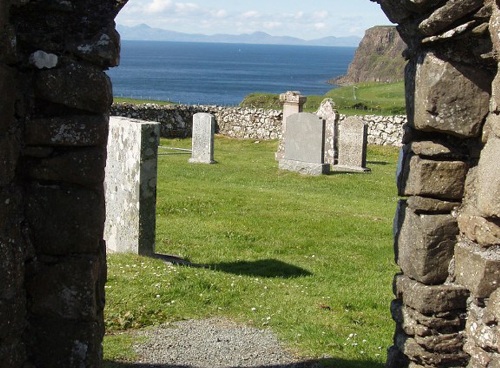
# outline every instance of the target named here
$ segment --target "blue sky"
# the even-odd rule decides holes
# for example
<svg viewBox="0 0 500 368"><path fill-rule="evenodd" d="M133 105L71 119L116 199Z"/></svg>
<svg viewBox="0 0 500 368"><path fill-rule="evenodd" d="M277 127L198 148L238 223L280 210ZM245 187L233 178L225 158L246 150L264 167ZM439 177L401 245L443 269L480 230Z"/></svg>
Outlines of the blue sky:
<svg viewBox="0 0 500 368"><path fill-rule="evenodd" d="M227 0L189 0L185 1L165 0L130 0L115 20L118 24L130 26L145 23L153 27L188 33L214 34L219 33L236 34L263 31L276 36L291 36L307 39L319 38L329 36L363 36L365 30L376 25L390 24L379 5L368 0L311 0L307 1L279 0L255 0L249 1Z"/></svg>

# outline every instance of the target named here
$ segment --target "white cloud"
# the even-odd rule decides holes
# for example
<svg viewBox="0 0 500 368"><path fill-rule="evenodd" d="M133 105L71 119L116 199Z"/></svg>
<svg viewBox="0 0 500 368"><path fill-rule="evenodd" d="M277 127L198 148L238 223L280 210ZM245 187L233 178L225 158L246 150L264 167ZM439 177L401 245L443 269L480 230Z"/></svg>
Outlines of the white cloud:
<svg viewBox="0 0 500 368"><path fill-rule="evenodd" d="M256 11L252 10L245 12L241 14L241 17L247 19L254 18L258 18L260 15L260 13Z"/></svg>
<svg viewBox="0 0 500 368"><path fill-rule="evenodd" d="M144 8L145 13L151 14L160 13L164 12L168 10L172 10L174 8L174 4L173 1L169 0L153 0L152 2L146 5L145 10Z"/></svg>
<svg viewBox="0 0 500 368"><path fill-rule="evenodd" d="M314 19L321 20L327 19L329 16L329 12L325 10L320 10L322 11L314 11L312 15Z"/></svg>
<svg viewBox="0 0 500 368"><path fill-rule="evenodd" d="M327 24L326 24L322 22L318 22L314 24L314 29L318 31L319 31L323 30L327 28Z"/></svg>
<svg viewBox="0 0 500 368"><path fill-rule="evenodd" d="M228 14L227 10L223 9L218 9L220 10L214 10L210 11L210 13L213 17L218 18L225 18L229 15Z"/></svg>
<svg viewBox="0 0 500 368"><path fill-rule="evenodd" d="M175 3L175 9L176 13L184 14L188 15L191 14L195 14L201 12L201 13L205 12L197 5L192 3Z"/></svg>
<svg viewBox="0 0 500 368"><path fill-rule="evenodd" d="M276 21L272 21L270 22L264 22L263 24L263 28L267 30L273 30L278 29L283 27L283 23L281 22Z"/></svg>

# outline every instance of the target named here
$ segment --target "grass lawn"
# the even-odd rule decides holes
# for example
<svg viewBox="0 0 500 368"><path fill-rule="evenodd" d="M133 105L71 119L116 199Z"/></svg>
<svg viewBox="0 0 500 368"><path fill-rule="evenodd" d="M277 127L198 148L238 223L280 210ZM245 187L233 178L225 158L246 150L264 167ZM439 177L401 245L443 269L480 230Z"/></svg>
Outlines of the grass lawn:
<svg viewBox="0 0 500 368"><path fill-rule="evenodd" d="M295 173L279 171L274 157L277 141L234 140L217 136L215 143L215 165L188 164L189 155L160 148L160 152L170 153L159 157L158 179L156 253L173 254L187 259L198 267L170 266L159 260L130 255L109 255L108 260L105 354L107 361L134 359L129 349L132 338L126 333L132 329L185 319L198 319L220 316L257 327L272 329L288 347L304 358L331 358L331 367L350 368L359 367L382 368L386 357L386 348L391 345L394 326L389 313L392 279L397 270L393 263L392 222L397 200L394 181L397 153L395 148L369 147L368 166L373 170L371 174L335 174L317 177L306 177ZM190 148L191 142L187 140L162 140L162 146Z"/></svg>

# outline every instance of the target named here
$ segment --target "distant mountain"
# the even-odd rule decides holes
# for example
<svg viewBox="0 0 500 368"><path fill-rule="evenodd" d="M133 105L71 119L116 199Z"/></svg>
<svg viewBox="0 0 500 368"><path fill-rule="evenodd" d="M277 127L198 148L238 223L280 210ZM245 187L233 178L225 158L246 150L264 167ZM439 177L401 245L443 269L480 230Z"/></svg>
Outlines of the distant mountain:
<svg viewBox="0 0 500 368"><path fill-rule="evenodd" d="M123 40L165 41L186 42L201 42L224 43L270 44L278 45L298 45L321 46L334 46L357 47L362 39L356 36L346 37L328 37L311 40L304 40L299 38L284 36L273 36L263 32L256 32L249 34L232 35L228 34L216 34L212 35L194 34L183 33L151 27L145 24L142 24L132 27L117 25L117 29Z"/></svg>

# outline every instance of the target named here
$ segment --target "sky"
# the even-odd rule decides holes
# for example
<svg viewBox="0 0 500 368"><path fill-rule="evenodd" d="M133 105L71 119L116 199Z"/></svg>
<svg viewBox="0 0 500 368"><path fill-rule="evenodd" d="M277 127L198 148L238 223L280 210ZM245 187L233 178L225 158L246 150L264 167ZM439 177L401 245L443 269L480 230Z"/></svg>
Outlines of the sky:
<svg viewBox="0 0 500 368"><path fill-rule="evenodd" d="M116 18L116 22L121 25L132 26L144 23L152 27L187 33L197 33L210 35L219 33L232 34L250 33L258 31L262 31L275 36L292 36L308 40L322 37L333 36L337 37L354 36L362 37L366 29L376 25L386 25L390 23L378 4L367 0L255 0L248 1L230 0L189 0L185 1L165 0L130 0Z"/></svg>

